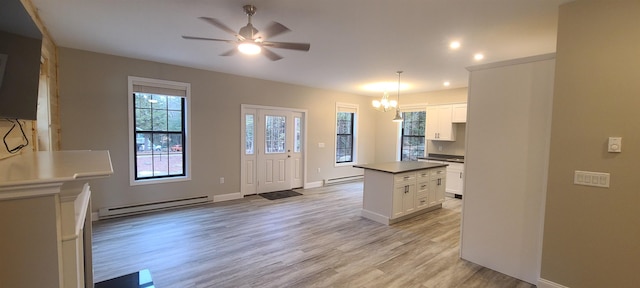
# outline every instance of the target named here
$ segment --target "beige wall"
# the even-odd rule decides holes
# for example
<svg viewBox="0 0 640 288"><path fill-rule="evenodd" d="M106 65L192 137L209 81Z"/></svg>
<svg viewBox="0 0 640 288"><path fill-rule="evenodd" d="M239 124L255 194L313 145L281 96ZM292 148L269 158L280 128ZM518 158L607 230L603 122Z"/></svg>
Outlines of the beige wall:
<svg viewBox="0 0 640 288"><path fill-rule="evenodd" d="M375 137L376 141L375 161L380 162L396 161L398 155L398 145L397 141L398 129L399 125L391 121L395 115L393 112L376 112L376 122L377 128ZM456 103L463 103L467 102L467 87L461 88L421 93L407 94L401 94L400 99L400 106L420 104L434 105ZM464 142L465 124L456 124L459 128L456 135L456 141L452 142L440 141L427 141L427 147L428 153L448 154L457 155L464 155ZM437 146L443 146L442 151L437 151ZM395 94L392 98L395 98Z"/></svg>
<svg viewBox="0 0 640 288"><path fill-rule="evenodd" d="M541 277L550 281L570 287L638 287L640 283L640 193L640 187L636 181L640 156L640 120L638 113L640 106L640 85L638 68L640 64L640 1L599 1L579 0L560 7L557 52L557 59L547 198L546 205ZM581 170L611 173L611 188L599 188L573 185L574 170ZM607 153L606 144L609 136L622 136L622 154Z"/></svg>
<svg viewBox="0 0 640 288"><path fill-rule="evenodd" d="M59 48L59 60L60 108L63 150L85 149L110 151L115 175L107 179L92 182L94 209L136 203L141 203L203 195L220 195L240 192L240 118L241 104L276 106L308 110L307 183L335 177L362 174L362 170L349 167L334 167L335 102L360 104L358 158L361 163L373 162L375 149L374 110L369 108L370 97L361 96L230 75L226 74L64 48ZM191 105L192 181L129 187L129 173L128 142L129 132L127 110L127 75L191 83ZM219 177L225 177L225 184L219 184ZM325 148L319 148L317 143L325 143Z"/></svg>

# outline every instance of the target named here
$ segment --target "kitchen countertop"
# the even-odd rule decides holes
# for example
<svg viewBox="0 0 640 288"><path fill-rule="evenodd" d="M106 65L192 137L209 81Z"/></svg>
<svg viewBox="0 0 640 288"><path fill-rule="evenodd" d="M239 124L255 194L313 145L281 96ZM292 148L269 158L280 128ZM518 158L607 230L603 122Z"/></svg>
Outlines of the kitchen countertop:
<svg viewBox="0 0 640 288"><path fill-rule="evenodd" d="M430 160L441 161L457 163L464 163L464 156L455 155L437 154L433 154L429 153L426 157L420 157L417 159L426 160Z"/></svg>
<svg viewBox="0 0 640 288"><path fill-rule="evenodd" d="M374 170L382 172L390 173L394 174L419 170L441 167L447 166L449 164L442 164L432 163L417 161L398 161L394 162L377 163L369 164L355 165L352 167Z"/></svg>

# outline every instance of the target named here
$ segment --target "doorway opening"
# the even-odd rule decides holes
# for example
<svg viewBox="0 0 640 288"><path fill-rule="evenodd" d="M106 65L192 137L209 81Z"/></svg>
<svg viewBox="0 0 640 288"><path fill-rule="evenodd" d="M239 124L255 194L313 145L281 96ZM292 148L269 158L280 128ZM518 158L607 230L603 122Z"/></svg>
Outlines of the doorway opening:
<svg viewBox="0 0 640 288"><path fill-rule="evenodd" d="M306 110L278 107L250 105L242 104L241 133L242 137L241 160L241 195L248 195L293 189L303 187L306 177Z"/></svg>

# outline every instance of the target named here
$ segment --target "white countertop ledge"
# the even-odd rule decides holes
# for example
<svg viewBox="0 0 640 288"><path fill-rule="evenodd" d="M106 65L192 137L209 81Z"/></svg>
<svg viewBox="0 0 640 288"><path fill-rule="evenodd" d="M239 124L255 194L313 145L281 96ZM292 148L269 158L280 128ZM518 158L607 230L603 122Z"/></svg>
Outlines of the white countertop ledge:
<svg viewBox="0 0 640 288"><path fill-rule="evenodd" d="M43 185L60 183L98 178L107 177L113 174L113 170L109 153L109 151L96 151L83 150L79 151L52 151L30 152L0 160L0 192L14 189L21 186Z"/></svg>

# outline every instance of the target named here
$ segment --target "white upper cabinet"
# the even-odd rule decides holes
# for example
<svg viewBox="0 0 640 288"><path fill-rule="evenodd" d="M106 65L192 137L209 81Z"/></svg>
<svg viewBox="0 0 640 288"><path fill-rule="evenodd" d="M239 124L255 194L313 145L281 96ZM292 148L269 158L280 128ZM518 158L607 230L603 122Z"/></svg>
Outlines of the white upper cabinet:
<svg viewBox="0 0 640 288"><path fill-rule="evenodd" d="M451 141L455 141L455 135L456 130L453 124L452 119L452 105L439 105L435 106L428 106L426 112L427 110L426 129L426 139L428 140Z"/></svg>
<svg viewBox="0 0 640 288"><path fill-rule="evenodd" d="M455 123L466 123L467 113L467 105L466 103L462 103L460 104L453 104L452 107L452 122Z"/></svg>

